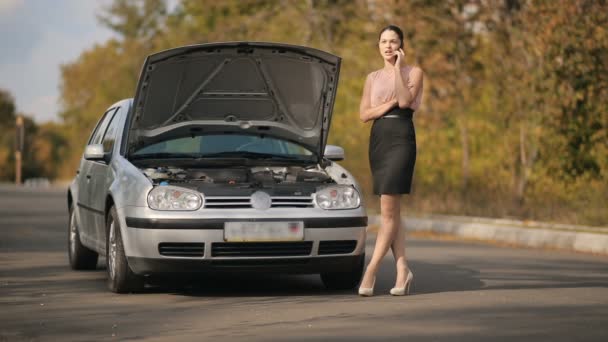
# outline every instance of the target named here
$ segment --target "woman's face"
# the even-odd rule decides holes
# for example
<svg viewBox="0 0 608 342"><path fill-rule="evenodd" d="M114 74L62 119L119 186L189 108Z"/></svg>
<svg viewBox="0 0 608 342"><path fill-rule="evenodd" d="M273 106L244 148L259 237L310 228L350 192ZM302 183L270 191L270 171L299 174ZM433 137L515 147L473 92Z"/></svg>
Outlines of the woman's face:
<svg viewBox="0 0 608 342"><path fill-rule="evenodd" d="M378 45L379 47L379 51L381 55L385 60L390 61L395 58L396 58L395 53L400 49L401 41L398 35L395 31L390 30L386 30L381 34Z"/></svg>

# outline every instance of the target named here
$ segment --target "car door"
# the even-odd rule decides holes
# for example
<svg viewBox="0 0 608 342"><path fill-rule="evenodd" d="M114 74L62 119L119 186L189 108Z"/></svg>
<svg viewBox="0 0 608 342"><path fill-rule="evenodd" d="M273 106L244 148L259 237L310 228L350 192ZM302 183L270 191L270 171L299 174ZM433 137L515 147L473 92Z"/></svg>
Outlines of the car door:
<svg viewBox="0 0 608 342"><path fill-rule="evenodd" d="M114 172L112 171L111 162L115 149L115 143L117 136L122 130L123 119L126 106L117 108L116 112L110 120L106 128L101 140L106 158L106 162L100 161L92 164L90 168L92 193L94 195L91 199L91 204L96 212L104 213L104 215L94 215L94 223L96 240L101 244L100 247L105 251L106 231L106 220L105 213L108 190L114 180Z"/></svg>
<svg viewBox="0 0 608 342"><path fill-rule="evenodd" d="M93 230L90 221L88 208L86 204L87 202L89 179L84 176L89 173L90 162L84 158L84 155L81 160L80 166L77 172L77 189L78 187L77 196L76 207L78 222L78 228L81 241L85 246L94 247L95 244Z"/></svg>
<svg viewBox="0 0 608 342"><path fill-rule="evenodd" d="M78 173L78 192L77 207L80 220L79 231L83 244L89 247L96 249L100 246L95 226L95 217L101 214L94 208L92 200L95 196L92 181L92 172L97 162L84 159L84 155ZM114 115L116 108L112 108L105 112L102 118L97 125L87 144L100 144L109 122Z"/></svg>

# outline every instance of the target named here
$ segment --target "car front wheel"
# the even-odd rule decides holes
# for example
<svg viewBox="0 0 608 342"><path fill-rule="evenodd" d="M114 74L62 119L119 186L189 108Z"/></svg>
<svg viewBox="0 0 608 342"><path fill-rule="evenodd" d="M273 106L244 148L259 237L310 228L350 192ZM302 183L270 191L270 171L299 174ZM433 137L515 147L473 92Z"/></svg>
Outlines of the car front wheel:
<svg viewBox="0 0 608 342"><path fill-rule="evenodd" d="M96 268L98 257L98 253L95 252L86 247L81 243L79 230L76 218L75 209L73 204L71 204L69 211L68 240L68 255L71 268L75 270L92 270Z"/></svg>
<svg viewBox="0 0 608 342"><path fill-rule="evenodd" d="M107 220L106 229L106 266L108 277L108 286L110 290L116 293L120 293L137 292L142 290L144 286L143 278L133 273L128 265L121 234L120 225L116 209L114 205L110 210Z"/></svg>
<svg viewBox="0 0 608 342"><path fill-rule="evenodd" d="M354 289L359 283L363 274L365 256L363 253L360 257L355 268L348 272L322 273L321 276L324 285L327 289L338 290L347 290Z"/></svg>

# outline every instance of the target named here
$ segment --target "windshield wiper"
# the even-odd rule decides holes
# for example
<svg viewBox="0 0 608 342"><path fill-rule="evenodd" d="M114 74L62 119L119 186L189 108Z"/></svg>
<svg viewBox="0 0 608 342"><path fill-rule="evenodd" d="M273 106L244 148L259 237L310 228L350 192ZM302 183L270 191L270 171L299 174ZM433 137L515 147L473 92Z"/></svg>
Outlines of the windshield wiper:
<svg viewBox="0 0 608 342"><path fill-rule="evenodd" d="M136 160L139 159L196 159L201 157L201 154L189 153L178 153L160 152L155 153L151 153L139 154L132 155L130 159Z"/></svg>

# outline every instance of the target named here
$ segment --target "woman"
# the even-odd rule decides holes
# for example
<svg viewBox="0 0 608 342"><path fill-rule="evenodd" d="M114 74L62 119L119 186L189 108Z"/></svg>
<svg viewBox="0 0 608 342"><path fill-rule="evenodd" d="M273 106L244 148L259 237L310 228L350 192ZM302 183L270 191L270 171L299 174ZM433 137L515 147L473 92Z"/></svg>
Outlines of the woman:
<svg viewBox="0 0 608 342"><path fill-rule="evenodd" d="M378 45L379 51L384 61L384 67L369 74L366 80L360 106L360 117L363 122L374 120L370 136L369 157L373 180L374 193L380 197L382 225L377 235L376 243L371 260L367 267L359 288L359 294L363 296L372 296L376 275L381 261L390 247L395 257L397 274L395 287L390 290L391 295L407 295L414 276L408 267L405 254L405 229L401 226L400 203L401 195L410 193L412 179L416 155L415 131L412 119L414 111L419 107L422 95L423 79L422 70L418 67L406 65L404 59L403 32L398 26L390 25L381 30Z"/></svg>

